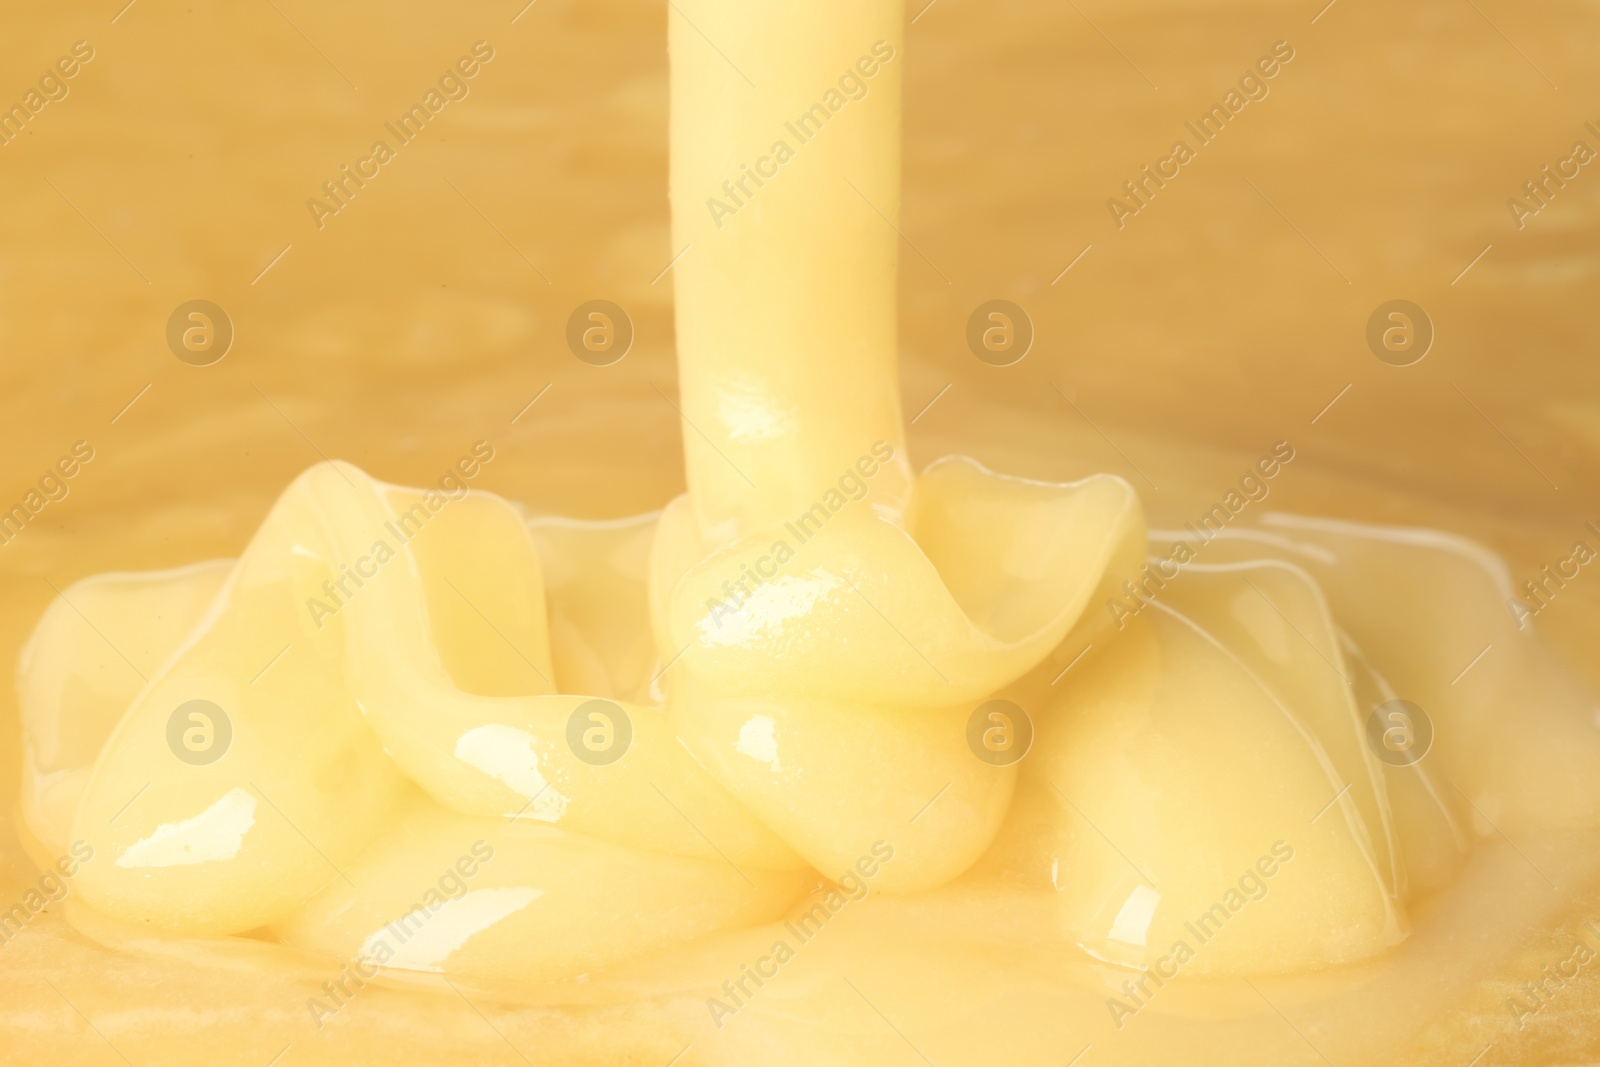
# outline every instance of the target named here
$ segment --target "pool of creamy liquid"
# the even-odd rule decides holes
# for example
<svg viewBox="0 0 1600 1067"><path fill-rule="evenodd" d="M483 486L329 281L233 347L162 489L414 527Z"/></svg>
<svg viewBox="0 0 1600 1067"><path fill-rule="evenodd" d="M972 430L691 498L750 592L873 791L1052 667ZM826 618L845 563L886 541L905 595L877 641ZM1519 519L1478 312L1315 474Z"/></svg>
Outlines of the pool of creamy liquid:
<svg viewBox="0 0 1600 1067"><path fill-rule="evenodd" d="M911 430L914 462L965 451L999 470L1061 480L1113 469L1138 486L1156 526L1177 528L1209 507L1274 440L1290 438L1303 452L1263 507L1461 531L1505 553L1519 582L1567 555L1591 500L1596 451L1592 319L1580 311L1594 275L1592 222L1581 186L1525 234L1505 227L1504 200L1583 124L1538 102L1547 87L1471 13L1441 3L1408 10L1414 35L1340 4L1311 30L1264 10L1148 8L1102 23L1179 99L1170 107L1071 13L937 7L917 24L907 88L907 232L953 280L903 253L904 406L909 414L955 385ZM500 45L446 146L420 142L350 214L312 232L302 202L389 111L325 102L338 80L289 32L233 14L194 24L124 18L35 139L6 149L27 186L0 208L7 234L6 346L40 358L9 364L5 413L20 446L0 461L17 495L81 438L99 449L63 501L6 551L4 647L18 649L58 587L94 572L165 567L237 554L280 489L323 450L401 484L425 484L480 435L503 446L485 484L538 510L607 518L657 508L682 487L677 416L654 392L672 381L666 265L663 30L654 6L616 3ZM1296 1026L1335 1063L1464 1062L1582 1062L1597 1031L1592 983L1571 982L1519 1032L1505 1002L1571 954L1595 897L1591 839L1482 840L1453 890L1414 910L1411 940L1377 961L1323 976L1169 986L1114 1034L1105 1005L1125 980L1055 944L1037 895L959 885L920 900L853 903L720 1032L710 1025L706 997L770 951L775 931L762 928L551 988L410 988L374 982L319 1031L305 1006L340 969L263 942L179 943L46 913L0 955L4 1028L32 1057L89 1063L109 1055L44 976L136 1062L267 1062L286 1045L309 1062L392 1062L397 1052L517 1059L508 1044L576 1062L710 1063L919 1062L897 1028L934 1062L989 1063L1001 1047L1022 1063L1103 1062L1318 1062ZM1303 51L1250 120L1304 134L1290 143L1243 127L1122 231L1109 230L1103 201L1269 44L1286 35ZM322 26L398 101L481 34L475 10ZM568 310L599 291L625 301L642 325L637 351L606 378L569 359L558 338ZM1041 347L1007 376L974 365L959 339L968 310L1003 289L1035 309ZM160 336L171 307L202 293L229 305L242 328L236 352L206 375L174 363ZM1371 307L1400 294L1422 300L1442 324L1438 350L1406 372L1377 364L1360 340ZM1581 93L1596 30L1580 12L1530 14L1525 43ZM1538 623L1593 681L1599 597L1578 581ZM42 12L7 44L10 69L33 71L83 34L65 13ZM470 192L556 277L547 289L491 231L462 242L461 167ZM1355 280L1347 288L1242 182L1253 177ZM148 288L47 189L50 177L153 276ZM1451 387L1455 382L1563 484L1557 495ZM18 836L6 840L8 901L36 882L38 869ZM270 116L238 119L252 92L284 102L303 137L283 137ZM6 729L0 810L14 815L16 730ZM1341 133L1353 115L1401 152L1406 165ZM154 120L178 109L215 134L197 145ZM1448 100L1471 109L1470 124L1423 121ZM1373 39L1401 50L1382 70L1367 61ZM1448 281L1489 242L1497 247L1454 288ZM297 247L253 288L248 281L288 243ZM1057 286L1050 281L1088 243L1096 246ZM553 381L534 418L510 419ZM561 209L523 209L531 188ZM1309 422L1347 383L1355 386L1328 415ZM961 189L1013 189L977 203ZM1096 426L1050 391L1056 381Z"/></svg>

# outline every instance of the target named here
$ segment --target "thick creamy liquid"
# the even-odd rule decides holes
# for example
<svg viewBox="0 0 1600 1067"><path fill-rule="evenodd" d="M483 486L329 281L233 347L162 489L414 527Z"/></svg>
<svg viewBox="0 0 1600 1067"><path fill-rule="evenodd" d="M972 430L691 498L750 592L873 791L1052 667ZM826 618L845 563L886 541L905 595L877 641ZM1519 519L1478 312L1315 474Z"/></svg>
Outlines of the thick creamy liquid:
<svg viewBox="0 0 1600 1067"><path fill-rule="evenodd" d="M897 637L864 612L833 620L821 637L868 653L846 670L775 676L759 641L703 643L720 660L656 678L721 587L726 559L709 570L681 620L651 596L653 525L521 524L482 494L444 505L415 549L414 581L374 581L334 617L363 655L316 654L249 691L274 652L272 605L216 618L205 667L250 700L303 717L252 770L221 760L214 773L243 777L200 807L181 772L141 799L210 815L242 841L282 795L269 774L304 769L342 800L324 826L295 813L271 828L268 861L228 883L172 856L216 835L161 835L158 816L85 863L70 906L78 932L131 950L137 973L43 918L6 951L19 984L41 972L96 1021L139 997L137 974L232 975L220 988L146 1001L214 1011L270 988L294 1056L380 1057L421 1028L460 1031L484 1010L485 1056L544 1051L560 1060L722 1062L1061 1061L1085 1053L1105 1062L1391 1062L1417 1048L1482 1050L1514 1063L1523 1036L1497 996L1570 959L1592 874L1592 735L1585 684L1510 626L1496 565L1460 543L1248 515L1122 631L1081 660L1051 627L1089 576L1138 561L1112 547L1138 537L1126 494L1101 481L1108 498L989 481L977 469L949 464L923 476L908 523L935 570L894 572L862 590ZM106 731L138 690L122 669L158 668L231 570L215 565L170 578L151 611L152 581L112 582L52 611L57 678L79 681L31 699L108 698L97 719ZM788 494L747 509L719 453L688 445L697 512L669 547L685 559L805 508L880 441L904 454L881 373L837 420L808 410L795 429L837 443L805 446L812 466L751 479ZM639 705L635 757L664 761L619 790L619 776L554 794L528 778L500 714L445 729L484 700L554 692L591 693ZM260 588L297 580L294 558L374 566L361 533L415 506L411 498L326 466L309 473L252 544ZM319 1028L307 1004L388 918L452 869L479 926L529 915L531 926L411 946L404 965L455 972L459 990L405 992L401 972L361 988ZM1456 787L1390 773L1333 731L1312 724L1324 761L1272 720L1271 697L1290 693L1302 721L1389 695L1396 684L1434 710ZM1199 454L1113 433L1141 462L1118 470L1149 499L1154 559L1282 438L1275 433L1251 451ZM1040 457L1115 455L1093 430L1067 434L1024 405L986 410L925 455L978 450L993 468L1070 480L1110 464ZM1009 773L975 761L958 733L972 706L1037 660L1046 668L1007 692L1040 712L1036 752ZM574 455L559 474L578 513L619 514L615 501L663 502L673 463L635 456L614 464ZM1276 508L1397 517L1397 503L1305 465L1304 447L1270 479ZM833 879L855 863L875 893L845 905L762 986L750 981L807 911L800 859ZM987 633L1043 649L986 668L992 647L923 656L943 605L916 598L932 579ZM1182 981L1126 989L1200 913L1238 885L1245 900L1226 933L1182 961ZM207 1022L182 1051L128 1022L110 1040L153 1058L214 1057L284 1028ZM695 702L672 706L670 727L711 775L673 821L647 790L698 778L671 743L653 747L649 706L696 685ZM1029 519L1048 531L1106 528L1018 586L996 580L1042 556L1028 537L995 566L994 531L1026 531ZM42 864L70 851L81 810L28 785L27 840ZM121 823L145 767L170 758L162 731L121 728L142 740L108 784L99 823ZM854 511L839 511L819 562L849 575L851 554L894 560ZM367 713L383 749L352 758L328 695L345 685ZM187 869L212 898L128 895L117 873ZM1577 1010L1584 986L1573 982L1527 1024L1555 1047L1588 1031L1557 1013ZM528 809L606 846L471 822ZM1567 647L1593 646L1576 586L1546 618ZM48 754L50 772L93 763L95 731L75 725ZM681 401L691 424L711 423L716 366L702 360ZM1508 531L1443 505L1408 521L1507 537ZM428 758L443 749L511 790L492 794ZM766 788L786 757L790 772L843 771L824 787ZM1136 716L1198 691L1208 696L1160 731ZM574 702L527 705L524 738L566 718ZM313 651L322 628L295 596L288 625ZM905 488L865 474L875 508L900 511ZM385 753L458 817L437 812L387 768ZM154 529L143 552L116 556L118 568L163 562ZM403 624L426 616L438 652L431 658ZM1105 630L1110 584L1081 598ZM817 820L816 797L850 797L846 811ZM961 687L958 716L935 709L942 686ZM1453 684L1481 641L1500 650ZM855 447L853 419L889 429ZM420 706L379 724L373 713L409 699ZM859 703L840 715L826 705L854 686ZM28 1040L73 1042L67 1023ZM287 918L284 903L310 892L320 897ZM1329 620L1365 638L1358 656ZM497 483L508 496L538 503L539 493ZM599 416L618 426L630 417L621 404ZM604 486L620 469L641 488ZM163 722L173 700L146 700Z"/></svg>

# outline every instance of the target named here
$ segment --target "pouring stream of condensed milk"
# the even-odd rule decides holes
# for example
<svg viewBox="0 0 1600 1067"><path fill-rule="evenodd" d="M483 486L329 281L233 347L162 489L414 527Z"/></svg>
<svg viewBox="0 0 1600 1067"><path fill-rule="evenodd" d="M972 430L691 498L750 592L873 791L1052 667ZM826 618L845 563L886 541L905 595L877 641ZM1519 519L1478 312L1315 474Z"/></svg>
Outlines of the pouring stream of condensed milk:
<svg viewBox="0 0 1600 1067"><path fill-rule="evenodd" d="M1107 476L1073 487L1025 486L960 460L940 464L914 479L904 450L896 371L895 286L900 169L901 4L877 2L780 11L723 3L685 5L670 21L672 64L671 153L674 244L687 249L676 271L678 330L689 494L664 513L653 563L658 642L670 655L686 649L669 701L677 734L705 767L823 872L843 870L892 830L898 857L879 882L887 889L931 888L960 872L986 847L1009 801L1015 769L976 762L965 742L965 723L974 706L1034 667L1062 642L1115 556L1127 568L1142 552L1138 502L1124 482ZM945 788L949 793L913 825L909 819ZM746 71L709 42L729 41Z"/></svg>
<svg viewBox="0 0 1600 1067"><path fill-rule="evenodd" d="M902 11L899 3L871 2L785 10L724 3L681 4L669 20L671 63L670 153L673 242L685 254L675 269L677 337L690 497L698 526L716 540L769 528L801 515L878 444L893 454L870 479L869 500L897 515L910 497L911 469L905 454L896 365L896 278L901 151ZM711 41L720 41L741 58L737 67Z"/></svg>
<svg viewBox="0 0 1600 1067"><path fill-rule="evenodd" d="M374 968L516 982L572 979L810 914L833 885L939 908L962 898L1033 909L1040 936L1115 990L1117 1030L1173 979L1307 973L1405 950L1417 903L1451 894L1483 833L1475 814L1509 836L1591 832L1599 809L1588 690L1575 672L1505 612L1505 568L1481 547L1448 534L1280 516L1206 535L1149 529L1134 489L1112 474L1061 485L1018 479L954 456L916 470L906 449L895 366L903 11L900 2L676 0L671 9L671 186L681 406L689 491L655 515L606 524L539 517L460 480L421 490L389 485L342 461L315 465L286 489L240 557L170 571L86 578L48 609L20 662L26 825L43 853L93 852L78 878L82 926L100 936L262 937ZM1491 637L1499 651L1459 687L1449 675ZM1270 479L1295 453L1285 442L1246 477ZM105 643L158 668L146 676L104 656ZM1395 739L1426 726L1421 754ZM1424 707L1427 722L1375 717Z"/></svg>

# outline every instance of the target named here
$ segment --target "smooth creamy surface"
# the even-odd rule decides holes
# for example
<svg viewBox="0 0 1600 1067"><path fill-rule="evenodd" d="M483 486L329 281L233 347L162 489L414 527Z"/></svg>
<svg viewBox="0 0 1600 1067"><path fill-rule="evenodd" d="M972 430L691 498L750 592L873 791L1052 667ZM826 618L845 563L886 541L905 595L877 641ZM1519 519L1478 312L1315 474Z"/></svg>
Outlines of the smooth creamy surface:
<svg viewBox="0 0 1600 1067"><path fill-rule="evenodd" d="M1328 100L1391 127L1394 95L1351 83L1459 64L1480 127L1456 137L1427 126L1424 161L1531 137L1529 113L1565 130L1529 61L1474 16L1426 5L1387 75L1363 65L1389 27L1353 9L1043 13L957 6L827 5L777 27L727 3L680 3L671 10L674 234L660 204L664 71L607 93L557 76L573 56L659 56L662 11L556 5L382 22L389 45L354 65L356 30L295 9L271 24L202 27L140 5L117 17L137 62L104 45L10 153L52 180L58 160L163 159L142 143L97 144L90 123L176 130L88 79L111 70L139 97L204 80L153 59L191 32L249 56L300 56L306 86L201 51L234 109L245 86L304 94L304 132L278 159L194 194L188 210L225 213L228 187L287 201L284 261L236 283L156 261L241 250L198 233L126 249L145 271L60 227L17 239L15 341L61 351L58 383L25 382L18 498L62 452L78 459L68 492L6 545L22 733L12 900L23 920L0 948L0 1022L19 1062L393 1062L396 1057L613 1063L1548 1063L1593 1058L1597 765L1596 599L1575 544L1596 516L1592 344L1575 295L1594 283L1581 181L1537 219L1573 248L1523 252L1453 171L1414 180L1453 212L1426 225L1393 214L1412 173L1368 153ZM318 231L298 203L384 120L476 40L493 40L468 95ZM1271 92L1119 231L1103 198L1277 41L1294 40ZM867 88L721 225L701 202L851 68ZM167 306L203 293L234 310L239 347L216 367L183 367L163 348ZM1403 294L1434 308L1440 339L1422 365L1384 367L1360 338L1370 305ZM566 313L599 294L634 310L640 344L615 368L584 367L562 348ZM964 350L969 307L996 295L1027 304L1040 336L1022 364L989 368ZM1592 17L1550 13L1513 31L1576 94ZM1436 736L1422 764L1386 763L1368 713L1402 697L1423 708ZM1419 249L1455 226L1488 256L1452 288ZM1483 341L1534 304L1528 370L1508 379ZM1547 563L1576 574L1524 628L1506 605ZM1259 193L1260 234L1206 164L1227 154ZM1381 252L1406 285L1395 293L1324 277ZM1306 117L1351 160L1339 194L1303 143ZM135 167L110 243L165 197ZM613 764L583 757L617 736L591 699L625 710L628 752ZM997 760L1018 727L995 697L1025 708L1036 734L1019 764ZM36 263L71 255L75 298L42 289ZM665 363L667 286L677 286L679 391ZM507 174L558 143L569 155L522 189ZM906 373L897 393L892 281L898 255ZM90 31L41 23L28 32L48 52ZM1041 176L1082 193L1083 217L1061 215ZM1453 106L1434 83L1409 112L1419 124ZM483 238L493 267L459 259L464 225ZM227 754L207 763L219 727L196 699L227 709ZM906 111L907 207L897 213L901 99ZM609 118L566 124L579 101L603 99ZM129 389L112 352L151 366ZM445 221L417 176L444 179ZM68 311L89 285L111 306ZM1083 238L1041 240L1039 217ZM690 496L676 496L680 427Z"/></svg>

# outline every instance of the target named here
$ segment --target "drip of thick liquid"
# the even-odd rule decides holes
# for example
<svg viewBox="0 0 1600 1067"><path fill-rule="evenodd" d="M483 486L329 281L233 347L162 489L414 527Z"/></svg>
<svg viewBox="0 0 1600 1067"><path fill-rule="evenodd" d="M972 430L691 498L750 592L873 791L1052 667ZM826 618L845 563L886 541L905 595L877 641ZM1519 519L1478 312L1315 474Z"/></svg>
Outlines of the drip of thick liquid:
<svg viewBox="0 0 1600 1067"><path fill-rule="evenodd" d="M1600 746L1586 684L1505 610L1511 583L1493 555L1451 534L1282 516L1231 521L1296 455L1287 441L1259 459L1214 523L1180 531L1148 530L1137 493L1110 474L1061 485L1018 479L955 456L916 470L906 454L893 355L902 5L825 0L798 20L730 0L705 0L671 23L674 245L696 247L675 277L689 492L657 514L610 524L538 518L467 483L494 452L483 445L437 490L388 486L347 463L322 463L295 479L237 560L82 580L49 608L24 653L19 680L28 745L21 809L41 855L73 857L75 927L110 946L281 975L340 970L305 1009L318 1029L348 1003L435 977L545 1014L573 1062L617 1062L661 1048L684 1064L891 1063L935 1047L948 1062L1385 1063L1510 955L1521 930L1558 923L1596 871ZM105 644L161 669L136 679L104 656ZM707 43L735 40L762 88ZM1512 907L1528 913L1523 926L1484 921ZM607 1012L632 1011L628 1027L608 1033ZM1495 652L1457 676L1483 642Z"/></svg>

